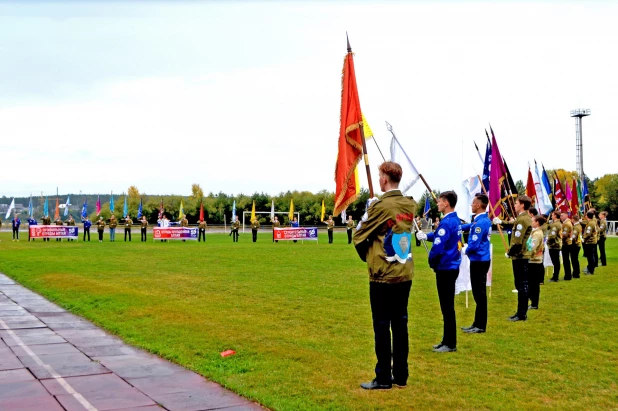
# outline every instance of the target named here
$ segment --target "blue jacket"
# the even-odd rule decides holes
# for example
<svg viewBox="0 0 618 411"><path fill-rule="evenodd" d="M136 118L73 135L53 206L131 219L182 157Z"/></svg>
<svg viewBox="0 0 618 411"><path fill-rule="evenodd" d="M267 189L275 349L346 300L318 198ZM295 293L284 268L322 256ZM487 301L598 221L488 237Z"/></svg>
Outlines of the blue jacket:
<svg viewBox="0 0 618 411"><path fill-rule="evenodd" d="M437 270L458 270L461 262L461 255L459 245L461 230L460 220L455 212L451 212L442 219L435 232L427 234L427 240L433 242L433 246L429 254L429 264L432 269Z"/></svg>
<svg viewBox="0 0 618 411"><path fill-rule="evenodd" d="M19 228L19 227L21 223L20 219L17 217L12 220L12 227L15 228Z"/></svg>
<svg viewBox="0 0 618 411"><path fill-rule="evenodd" d="M92 226L92 222L89 220L82 220L85 229L88 228L90 228Z"/></svg>
<svg viewBox="0 0 618 411"><path fill-rule="evenodd" d="M491 261L490 248L491 227L492 223L486 212L475 217L474 221L470 224L466 224L462 226L462 231L466 232L470 232L468 239L468 245L466 250L466 254L469 258L471 262L487 261Z"/></svg>
<svg viewBox="0 0 618 411"><path fill-rule="evenodd" d="M27 221L30 226L37 225L37 220L33 218L29 218Z"/></svg>

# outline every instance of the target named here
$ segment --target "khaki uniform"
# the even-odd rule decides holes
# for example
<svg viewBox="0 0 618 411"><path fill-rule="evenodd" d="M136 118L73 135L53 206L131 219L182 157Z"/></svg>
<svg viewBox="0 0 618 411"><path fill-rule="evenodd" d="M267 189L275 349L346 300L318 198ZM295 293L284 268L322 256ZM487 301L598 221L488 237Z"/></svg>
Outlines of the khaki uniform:
<svg viewBox="0 0 618 411"><path fill-rule="evenodd" d="M200 229L205 230L207 226L207 225L206 221L200 221L198 227Z"/></svg>
<svg viewBox="0 0 618 411"><path fill-rule="evenodd" d="M597 244L597 227L595 219L590 219L592 220L588 220L586 224L582 235L583 243L586 244Z"/></svg>
<svg viewBox="0 0 618 411"><path fill-rule="evenodd" d="M60 226L64 225L63 224L63 221L59 218L53 222L55 222L55 225Z"/></svg>
<svg viewBox="0 0 618 411"><path fill-rule="evenodd" d="M385 193L381 199L371 205L368 211L368 219L361 222L361 226L354 235L354 244L361 259L367 263L370 281L381 283L398 283L411 281L414 273L414 264L411 255L411 244L414 207L411 200L403 196L398 189ZM387 255L385 244L387 235L400 235L398 243L406 257L402 260L399 255L393 256Z"/></svg>
<svg viewBox="0 0 618 411"><path fill-rule="evenodd" d="M561 234L563 245L567 245L569 246L572 244L573 226L571 222L567 218L562 225L562 234Z"/></svg>
<svg viewBox="0 0 618 411"><path fill-rule="evenodd" d="M181 218L180 225L182 227L188 227L188 219L185 217L184 216L182 220Z"/></svg>
<svg viewBox="0 0 618 411"><path fill-rule="evenodd" d="M606 236L607 225L607 221L599 219L598 224L598 242L597 240L599 255L600 253L600 265L605 266L607 265L605 248Z"/></svg>
<svg viewBox="0 0 618 411"><path fill-rule="evenodd" d="M525 246L532 230L531 219L527 212L525 211L519 214L514 224L512 238L510 247L507 254L514 260L529 259L531 254L526 248Z"/></svg>
<svg viewBox="0 0 618 411"><path fill-rule="evenodd" d="M258 230L260 228L260 224L259 221L255 220L254 220L251 225L252 230Z"/></svg>
<svg viewBox="0 0 618 411"><path fill-rule="evenodd" d="M110 229L115 229L117 226L117 221L115 217L114 218L110 218L109 225Z"/></svg>
<svg viewBox="0 0 618 411"><path fill-rule="evenodd" d="M273 221L272 225L273 229L275 228L279 228L280 226L280 222L278 221ZM278 240L275 240L274 233L274 229L273 231L273 240L274 242L278 242Z"/></svg>
<svg viewBox="0 0 618 411"><path fill-rule="evenodd" d="M547 244L548 248L553 249L561 249L562 245L561 237L562 225L559 221L553 221L549 226L547 234Z"/></svg>
<svg viewBox="0 0 618 411"><path fill-rule="evenodd" d="M104 230L105 225L106 225L105 221L101 220L96 221L97 229L99 232L103 232Z"/></svg>
<svg viewBox="0 0 618 411"><path fill-rule="evenodd" d="M75 220L71 218L66 221L66 225L69 226L75 226Z"/></svg>
<svg viewBox="0 0 618 411"><path fill-rule="evenodd" d="M347 223L347 229L350 230L354 228L355 227L355 223L354 220L348 220Z"/></svg>
<svg viewBox="0 0 618 411"><path fill-rule="evenodd" d="M355 226L354 221L350 219L349 218L346 222L346 226L348 239L348 243L349 245L352 241L352 236L353 230Z"/></svg>
<svg viewBox="0 0 618 411"><path fill-rule="evenodd" d="M203 221L199 221L198 224L198 242L201 242L202 239L202 237L205 243L205 230L207 226L207 224L205 220Z"/></svg>
<svg viewBox="0 0 618 411"><path fill-rule="evenodd" d="M124 223L124 227L125 227L124 231L125 233L124 238L125 243L127 239L127 234L130 242L131 240L131 228L133 224L133 222L131 218L130 217L128 218L123 219Z"/></svg>
<svg viewBox="0 0 618 411"><path fill-rule="evenodd" d="M582 230L583 230L581 222L578 222L573 225L573 232L571 238L572 240L572 244L581 247L582 243Z"/></svg>
<svg viewBox="0 0 618 411"><path fill-rule="evenodd" d="M335 224L334 220L330 219L326 221L329 244L332 243L333 243L333 232Z"/></svg>
<svg viewBox="0 0 618 411"><path fill-rule="evenodd" d="M528 289L529 280L527 276L529 260L532 252L528 250L527 243L532 231L531 218L527 211L522 211L517 217L514 223L510 246L507 254L512 260L512 266L513 270L515 287L518 291L517 296L518 301L516 315L512 318L526 319L527 315L529 295L529 287Z"/></svg>
<svg viewBox="0 0 618 411"><path fill-rule="evenodd" d="M51 218L49 217L43 217L42 220L42 225L51 225Z"/></svg>
<svg viewBox="0 0 618 411"><path fill-rule="evenodd" d="M567 218L562 224L561 233L562 245L561 252L562 256L562 260L564 267L564 280L571 280L572 276L572 272L571 268L573 263L569 260L572 252L572 237L573 227L571 221Z"/></svg>
<svg viewBox="0 0 618 411"><path fill-rule="evenodd" d="M544 243L544 239L543 232L541 228L531 231L530 239L528 242L529 246L528 247L531 255L529 263L532 264L543 264Z"/></svg>

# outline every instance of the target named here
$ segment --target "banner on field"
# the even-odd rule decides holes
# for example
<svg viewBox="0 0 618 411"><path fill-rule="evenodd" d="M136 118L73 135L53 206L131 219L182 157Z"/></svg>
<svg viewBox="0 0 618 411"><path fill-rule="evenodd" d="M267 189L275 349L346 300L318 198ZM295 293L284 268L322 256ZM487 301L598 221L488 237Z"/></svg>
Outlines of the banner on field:
<svg viewBox="0 0 618 411"><path fill-rule="evenodd" d="M297 227L290 227L286 228L274 228L273 236L275 240L318 240L318 231L317 227L309 227L305 228Z"/></svg>
<svg viewBox="0 0 618 411"><path fill-rule="evenodd" d="M153 240L196 240L197 242L198 236L198 228L180 227L153 227Z"/></svg>
<svg viewBox="0 0 618 411"><path fill-rule="evenodd" d="M62 238L77 239L78 237L79 227L75 226L66 226L44 225L29 226L30 236L32 238Z"/></svg>

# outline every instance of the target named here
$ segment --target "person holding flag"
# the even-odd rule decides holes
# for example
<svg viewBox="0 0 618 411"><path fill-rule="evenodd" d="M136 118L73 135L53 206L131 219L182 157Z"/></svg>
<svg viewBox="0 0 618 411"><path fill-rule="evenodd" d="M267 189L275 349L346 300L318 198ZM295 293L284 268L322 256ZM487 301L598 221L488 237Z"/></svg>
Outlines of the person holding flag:
<svg viewBox="0 0 618 411"><path fill-rule="evenodd" d="M584 274L593 275L597 264L595 260L597 249L597 225L593 210L589 210L586 214L588 220L582 234L583 239L584 255L587 259L587 269L584 270Z"/></svg>
<svg viewBox="0 0 618 411"><path fill-rule="evenodd" d="M33 217L32 213L27 220L28 224L29 224L29 228L37 225L37 220ZM30 229L28 229L28 241L33 241L36 239L32 238L32 240L30 234Z"/></svg>
<svg viewBox="0 0 618 411"><path fill-rule="evenodd" d="M572 278L572 270L570 258L570 254L572 247L573 241L572 243L573 226L570 219L569 220L568 211L562 211L560 214L560 219L562 223L562 230L561 234L562 244L561 253L563 262L564 270L564 280L569 282Z"/></svg>
<svg viewBox="0 0 618 411"><path fill-rule="evenodd" d="M147 240L147 233L148 221L145 216L146 215L141 215L141 219L139 220L141 224L141 242L146 242ZM141 201L140 203L140 210L141 208Z"/></svg>
<svg viewBox="0 0 618 411"><path fill-rule="evenodd" d="M110 242L114 242L115 240L115 230L117 226L118 223L116 218L114 214L112 213L109 220L109 226L110 238Z"/></svg>
<svg viewBox="0 0 618 411"><path fill-rule="evenodd" d="M231 231L230 235L234 236L233 237L233 242L238 242L240 223L238 217L235 215L233 215L233 221L231 227Z"/></svg>
<svg viewBox="0 0 618 411"><path fill-rule="evenodd" d="M275 216L272 224L273 230L273 241L277 243L278 243L278 240L275 239L274 233L274 229L280 227L280 223L277 216Z"/></svg>
<svg viewBox="0 0 618 411"><path fill-rule="evenodd" d="M188 220L185 214L183 213L182 219L180 221L180 226L183 227L188 227ZM182 242L186 242L185 238L184 240L183 238Z"/></svg>
<svg viewBox="0 0 618 411"><path fill-rule="evenodd" d="M573 229L571 239L572 242L570 250L570 259L572 266L572 278L580 278L580 271L579 254L581 249L582 243L582 235L583 227L580 221L580 216L576 213L572 216L573 225Z"/></svg>
<svg viewBox="0 0 618 411"><path fill-rule="evenodd" d="M348 220L347 218L346 224L348 239L348 244L351 244L352 240L352 238L353 230L356 225L352 217L352 215L348 215Z"/></svg>
<svg viewBox="0 0 618 411"><path fill-rule="evenodd" d="M44 216L42 219L42 225L51 225L51 219L47 213L46 212ZM50 241L49 237L45 237L47 238L43 238L44 243L45 241L49 242ZM46 206L47 204L47 199L46 201Z"/></svg>
<svg viewBox="0 0 618 411"><path fill-rule="evenodd" d="M329 244L332 244L333 242L333 234L335 223L334 219L333 221L332 215L329 215L329 219L327 221L323 221L321 222L327 224L327 228Z"/></svg>
<svg viewBox="0 0 618 411"><path fill-rule="evenodd" d="M260 224L257 218L253 218L251 222L252 235L252 239L254 243L257 241L257 234L260 227Z"/></svg>
<svg viewBox="0 0 618 411"><path fill-rule="evenodd" d="M549 282L558 282L561 268L560 254L562 247L561 233L562 229L562 225L560 221L560 212L558 208L551 212L552 217L552 221L549 225L549 229L547 235L547 245L553 266L553 275Z"/></svg>
<svg viewBox="0 0 618 411"><path fill-rule="evenodd" d="M86 214L86 216L82 218L83 226L84 229L83 238L84 243L86 240L86 235L88 238L88 243L90 240L90 229L92 225L92 222L90 221L88 216Z"/></svg>
<svg viewBox="0 0 618 411"><path fill-rule="evenodd" d="M125 225L124 234L124 239L125 243L127 240L127 236L128 234L129 242L131 242L131 228L133 224L133 222L129 214L127 213L123 221L124 221L124 227ZM126 205L126 197L125 200L125 209L127 208Z"/></svg>
<svg viewBox="0 0 618 411"><path fill-rule="evenodd" d="M21 224L21 221L18 214L14 214L14 216L12 220L12 233L13 237L12 241L15 242L15 241L19 242L19 228Z"/></svg>
<svg viewBox="0 0 618 411"><path fill-rule="evenodd" d="M205 243L205 232L207 224L204 218L204 214L203 201L200 206L200 211L198 229L198 242L201 242L202 237L203 238Z"/></svg>
<svg viewBox="0 0 618 411"><path fill-rule="evenodd" d="M56 218L54 222L56 226L63 226L63 222L58 212L58 207L56 207L56 214L55 216ZM56 242L60 242L63 240L60 238L56 238Z"/></svg>
<svg viewBox="0 0 618 411"><path fill-rule="evenodd" d="M71 214L70 214L68 219L66 221L66 225L69 226L75 226L75 221ZM67 240L69 241L73 241L73 239L71 238Z"/></svg>
<svg viewBox="0 0 618 411"><path fill-rule="evenodd" d="M104 241L103 240L104 229L106 224L102 216L99 216L99 220L96 222L99 241L100 242Z"/></svg>

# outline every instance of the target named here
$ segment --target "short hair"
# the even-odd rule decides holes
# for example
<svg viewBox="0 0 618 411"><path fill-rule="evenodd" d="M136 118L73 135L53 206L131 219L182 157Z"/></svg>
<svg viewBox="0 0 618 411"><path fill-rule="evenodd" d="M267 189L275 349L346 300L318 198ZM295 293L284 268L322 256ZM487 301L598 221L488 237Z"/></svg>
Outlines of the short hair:
<svg viewBox="0 0 618 411"><path fill-rule="evenodd" d="M391 161L387 161L382 163L379 167L379 172L387 176L390 182L399 183L401 180L403 172L401 166L397 163Z"/></svg>
<svg viewBox="0 0 618 411"><path fill-rule="evenodd" d="M608 214L608 212L607 211L603 211L599 213L599 216L604 215L602 216L607 216Z"/></svg>
<svg viewBox="0 0 618 411"><path fill-rule="evenodd" d="M561 214L561 211L559 210L554 210L553 214L554 216L559 218Z"/></svg>
<svg viewBox="0 0 618 411"><path fill-rule="evenodd" d="M524 210L528 211L531 205L531 200L528 196L524 195L521 195L517 197L517 201L518 201L524 206Z"/></svg>
<svg viewBox="0 0 618 411"><path fill-rule="evenodd" d="M528 210L528 212L534 216L537 216L539 214L537 209L534 207L530 207Z"/></svg>
<svg viewBox="0 0 618 411"><path fill-rule="evenodd" d="M562 212L559 214L563 215L561 214L566 214L568 217L568 212L566 211L560 211Z"/></svg>
<svg viewBox="0 0 618 411"><path fill-rule="evenodd" d="M439 198L445 199L449 204L451 208L455 207L457 203L457 194L453 191L448 191L441 193L439 196Z"/></svg>
<svg viewBox="0 0 618 411"><path fill-rule="evenodd" d="M590 210L586 213L586 216L589 218L594 218L594 211Z"/></svg>
<svg viewBox="0 0 618 411"><path fill-rule="evenodd" d="M573 220L578 221L580 220L580 218L578 214L576 214L572 216Z"/></svg>
<svg viewBox="0 0 618 411"><path fill-rule="evenodd" d="M489 202L488 196L484 194L480 193L478 193L475 195L475 199L476 199L480 202L483 207L484 208L486 208L488 206Z"/></svg>
<svg viewBox="0 0 618 411"><path fill-rule="evenodd" d="M545 217L542 215L536 215L533 217L533 221L534 220L537 222L542 226L547 221Z"/></svg>

